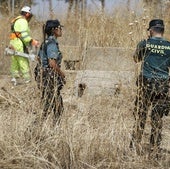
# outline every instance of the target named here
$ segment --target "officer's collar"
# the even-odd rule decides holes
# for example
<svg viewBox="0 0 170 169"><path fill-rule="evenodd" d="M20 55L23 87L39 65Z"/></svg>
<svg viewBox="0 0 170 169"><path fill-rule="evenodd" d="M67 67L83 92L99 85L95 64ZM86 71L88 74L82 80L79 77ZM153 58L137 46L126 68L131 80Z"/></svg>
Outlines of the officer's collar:
<svg viewBox="0 0 170 169"><path fill-rule="evenodd" d="M56 37L53 35L52 35L48 37L50 38L48 39L52 39L56 41L57 42L58 42Z"/></svg>
<svg viewBox="0 0 170 169"><path fill-rule="evenodd" d="M152 37L149 39L160 40L166 40L162 37Z"/></svg>

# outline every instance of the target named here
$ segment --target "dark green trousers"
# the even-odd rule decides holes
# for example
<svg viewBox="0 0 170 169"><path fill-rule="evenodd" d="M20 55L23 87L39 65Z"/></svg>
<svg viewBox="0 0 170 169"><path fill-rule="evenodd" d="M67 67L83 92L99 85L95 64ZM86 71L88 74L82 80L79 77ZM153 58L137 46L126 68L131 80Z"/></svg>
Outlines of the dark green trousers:
<svg viewBox="0 0 170 169"><path fill-rule="evenodd" d="M148 79L144 77L140 76L139 77L136 82L137 86L137 94L135 104L134 115L135 119L135 123L132 136L132 141L138 144L141 142L146 122L147 117L150 109L151 111L151 123L150 144L150 148L153 149L159 149L161 142L162 138L161 136L163 123L162 120L163 115L168 115L169 111L169 99L168 94L169 86L169 82L168 80L158 79Z"/></svg>
<svg viewBox="0 0 170 169"><path fill-rule="evenodd" d="M59 76L50 69L46 69L48 70L44 70L42 76L42 100L44 113L44 117L47 117L48 114L52 112L54 115L54 120L56 120L57 121L60 117L62 113L64 108L63 107L63 102L62 97L60 93L60 91L62 88L62 83Z"/></svg>

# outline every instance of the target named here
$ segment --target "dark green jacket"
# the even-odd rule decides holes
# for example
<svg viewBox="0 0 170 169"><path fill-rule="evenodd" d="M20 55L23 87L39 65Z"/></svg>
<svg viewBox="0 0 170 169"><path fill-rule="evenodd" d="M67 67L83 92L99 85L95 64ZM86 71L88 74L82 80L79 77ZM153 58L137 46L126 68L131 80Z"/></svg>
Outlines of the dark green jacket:
<svg viewBox="0 0 170 169"><path fill-rule="evenodd" d="M168 79L169 77L170 58L170 42L162 38L156 37L152 37L150 38L142 41L138 43L136 51L134 55L134 58L135 62L139 62L142 61L141 70L141 75L147 78L162 79Z"/></svg>

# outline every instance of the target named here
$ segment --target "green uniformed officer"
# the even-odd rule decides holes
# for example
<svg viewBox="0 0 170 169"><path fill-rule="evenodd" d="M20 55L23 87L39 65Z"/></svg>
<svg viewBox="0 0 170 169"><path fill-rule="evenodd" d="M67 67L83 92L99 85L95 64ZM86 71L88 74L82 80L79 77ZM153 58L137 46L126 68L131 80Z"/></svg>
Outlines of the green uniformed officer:
<svg viewBox="0 0 170 169"><path fill-rule="evenodd" d="M58 123L60 120L61 115L63 111L63 104L62 97L60 92L62 88L65 83L65 75L63 71L61 70L62 54L59 48L58 40L59 39L57 38L62 36L62 27L63 27L57 19L55 20L48 20L45 25L44 30L44 41L41 46L39 52L39 59L40 63L39 63L42 70L42 74L40 75L42 80L42 84L40 88L41 88L42 94L42 98L44 113L43 115L46 119L49 113L53 113L54 116L53 121L54 119L54 124Z"/></svg>
<svg viewBox="0 0 170 169"><path fill-rule="evenodd" d="M158 157L160 151L161 137L162 128L163 124L162 118L165 114L167 116L169 112L169 99L168 95L169 85L169 78L170 56L170 42L163 38L164 30L164 21L160 19L155 19L150 21L148 30L149 32L149 38L138 43L136 51L134 55L134 62L141 62L141 71L136 83L138 88L137 89L137 94L135 104L135 108L134 112L135 118L135 122L134 129L132 135L132 140L130 144L131 148L135 146L138 147L142 147L141 142L145 126L148 112L151 105L151 121L150 148L149 155L154 157ZM140 154L141 150L138 149Z"/></svg>

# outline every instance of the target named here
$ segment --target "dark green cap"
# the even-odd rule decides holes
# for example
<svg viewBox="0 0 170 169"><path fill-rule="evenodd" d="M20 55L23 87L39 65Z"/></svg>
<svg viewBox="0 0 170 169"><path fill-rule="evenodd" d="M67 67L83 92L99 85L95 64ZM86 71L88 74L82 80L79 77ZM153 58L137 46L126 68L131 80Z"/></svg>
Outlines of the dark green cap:
<svg viewBox="0 0 170 169"><path fill-rule="evenodd" d="M160 19L154 19L150 21L149 24L149 28L147 30L151 29L153 27L164 28L164 21Z"/></svg>

